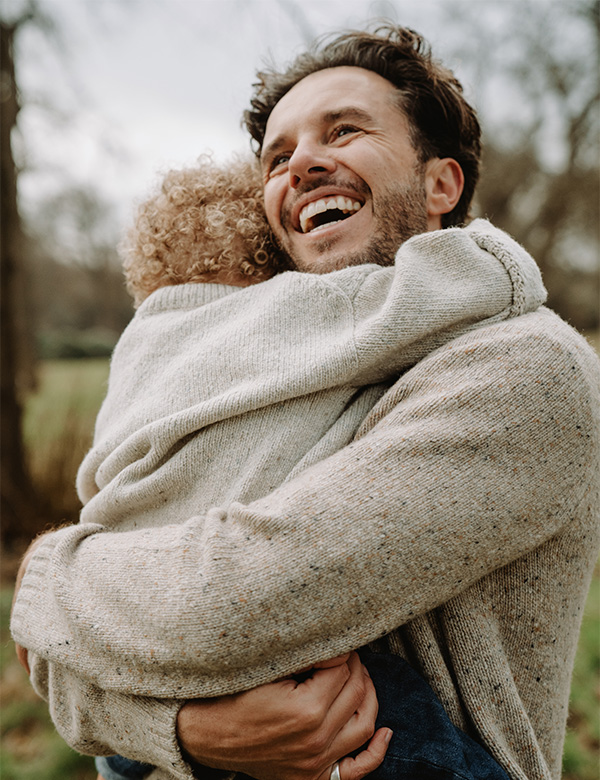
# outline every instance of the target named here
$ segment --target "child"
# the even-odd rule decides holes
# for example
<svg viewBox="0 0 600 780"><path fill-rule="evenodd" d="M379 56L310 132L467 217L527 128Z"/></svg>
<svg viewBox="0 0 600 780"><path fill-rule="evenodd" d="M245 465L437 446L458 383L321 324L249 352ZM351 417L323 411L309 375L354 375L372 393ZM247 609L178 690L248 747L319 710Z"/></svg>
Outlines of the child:
<svg viewBox="0 0 600 780"><path fill-rule="evenodd" d="M159 191L139 206L135 223L121 247L121 252L127 287L134 300L136 308L154 291L165 286L199 282L228 283L244 286L266 280L285 269L285 264L277 253L264 212L261 181L253 161L237 159L228 167L216 165L207 154L200 158L197 168L170 171L166 174Z"/></svg>
<svg viewBox="0 0 600 780"><path fill-rule="evenodd" d="M283 273L261 207L260 184L252 164L238 161L222 169L206 160L197 169L169 173L159 194L143 205L125 251L125 273L138 310L118 344L112 360L108 392L97 421L94 442L78 473L78 491L84 503L81 522L99 522L119 531L175 523L235 501L251 502L351 441L362 420L396 376L436 348L482 321L496 321L537 308L546 297L534 262L515 242L485 222L415 237L400 247L394 267L360 266L327 274ZM380 703L378 725L391 726L396 733L383 763L372 778L434 777L465 778L507 778L503 771L480 746L453 726L428 685L399 657L364 651L360 654L374 681ZM104 780L144 777L154 768L116 756L96 760ZM174 696L167 683L159 695Z"/></svg>

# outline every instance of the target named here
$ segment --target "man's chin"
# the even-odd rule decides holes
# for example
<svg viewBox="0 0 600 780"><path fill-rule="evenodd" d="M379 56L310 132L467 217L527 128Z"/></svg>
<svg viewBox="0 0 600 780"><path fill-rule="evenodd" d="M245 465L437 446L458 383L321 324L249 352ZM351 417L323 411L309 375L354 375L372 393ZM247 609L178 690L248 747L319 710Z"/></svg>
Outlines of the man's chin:
<svg viewBox="0 0 600 780"><path fill-rule="evenodd" d="M378 265L392 265L396 255L397 247L388 246L382 247L380 241L372 243L359 249L342 250L339 246L337 241L323 240L317 244L312 246L310 253L304 252L297 248L291 252L287 252L292 268L296 271L314 274L325 274L353 266L371 263Z"/></svg>
<svg viewBox="0 0 600 780"><path fill-rule="evenodd" d="M355 255L328 253L324 252L316 257L307 258L299 257L292 257L291 260L294 270L302 272L318 274L325 274L351 266L361 265L365 262L360 255Z"/></svg>
<svg viewBox="0 0 600 780"><path fill-rule="evenodd" d="M393 265L397 248L393 247L369 246L353 251L342 251L328 243L313 249L309 257L299 252L290 255L290 261L294 270L310 273L323 274L353 266L357 266L365 264L375 264L383 266Z"/></svg>
<svg viewBox="0 0 600 780"><path fill-rule="evenodd" d="M371 264L383 266L393 265L398 250L403 243L413 236L426 232L428 228L427 201L424 165L400 187L381 194L368 210L364 207L354 215L343 221L333 230L326 230L323 236L304 236L290 233L282 237L281 245L286 244L285 250L296 270L314 273L326 273L352 266Z"/></svg>

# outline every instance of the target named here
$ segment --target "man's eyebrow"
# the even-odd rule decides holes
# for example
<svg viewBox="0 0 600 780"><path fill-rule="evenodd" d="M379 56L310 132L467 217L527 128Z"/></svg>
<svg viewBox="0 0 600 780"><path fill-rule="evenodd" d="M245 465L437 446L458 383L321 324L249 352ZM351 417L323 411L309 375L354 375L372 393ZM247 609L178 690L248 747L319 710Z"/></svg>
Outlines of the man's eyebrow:
<svg viewBox="0 0 600 780"><path fill-rule="evenodd" d="M285 145L285 135L281 135L277 137L265 147L264 146L262 150L260 156L260 164L263 165L277 150Z"/></svg>
<svg viewBox="0 0 600 780"><path fill-rule="evenodd" d="M363 122L372 122L374 117L368 112L355 106L346 106L338 109L326 112L321 117L321 121L327 124L334 123L341 120L345 120ZM285 135L280 135L261 150L260 161L263 165L279 148L286 146L286 139Z"/></svg>
<svg viewBox="0 0 600 780"><path fill-rule="evenodd" d="M323 120L326 122L335 122L343 119L370 122L374 119L371 114L365 110L354 106L348 106L327 112L323 116Z"/></svg>

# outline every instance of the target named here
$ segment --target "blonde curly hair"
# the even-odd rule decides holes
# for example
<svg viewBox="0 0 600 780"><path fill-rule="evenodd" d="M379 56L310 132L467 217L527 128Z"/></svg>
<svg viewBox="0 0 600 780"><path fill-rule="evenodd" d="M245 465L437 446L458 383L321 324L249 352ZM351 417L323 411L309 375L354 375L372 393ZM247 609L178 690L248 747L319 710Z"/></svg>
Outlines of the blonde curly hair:
<svg viewBox="0 0 600 780"><path fill-rule="evenodd" d="M278 252L264 212L261 181L256 161L237 157L221 167L206 155L200 158L196 167L168 171L157 192L139 206L134 223L119 248L128 291L133 296L135 307L159 287L188 283L217 282L245 285L266 280L286 268L285 262Z"/></svg>

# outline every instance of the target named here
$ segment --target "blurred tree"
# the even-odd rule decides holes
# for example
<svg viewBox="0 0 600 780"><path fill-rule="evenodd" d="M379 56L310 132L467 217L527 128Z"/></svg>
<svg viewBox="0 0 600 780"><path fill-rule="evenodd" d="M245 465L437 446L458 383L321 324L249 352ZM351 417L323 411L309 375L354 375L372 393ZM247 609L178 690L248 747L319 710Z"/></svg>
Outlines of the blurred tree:
<svg viewBox="0 0 600 780"><path fill-rule="evenodd" d="M118 233L112 204L107 203L93 188L67 184L56 194L39 202L27 221L29 235L35 249L31 259L35 271L32 281L32 292L38 323L38 330L41 335L46 331L63 329L76 330L101 329L112 334L113 345L131 317L133 310L131 300L126 292L119 258L117 253Z"/></svg>
<svg viewBox="0 0 600 780"><path fill-rule="evenodd" d="M595 0L575 0L539 3L530 1L514 4L514 14L497 14L497 7L476 15L466 10L464 3L452 4L448 22L460 29L461 48L454 55L473 75L484 128L484 150L482 180L478 192L478 211L515 236L539 262L549 294L549 305L580 329L598 328L600 245L598 226L600 163L598 154L600 86L597 74L600 39L600 4ZM516 110L506 113L505 105L514 105Z"/></svg>
<svg viewBox="0 0 600 780"><path fill-rule="evenodd" d="M0 203L0 270L1 274L0 297L1 375L1 402L2 406L0 452L0 508L2 515L2 549L11 551L19 541L32 535L39 526L40 506L25 461L21 433L22 411L20 394L24 351L20 348L18 317L24 289L23 274L24 237L17 205L17 174L11 146L11 134L16 124L19 105L15 76L13 53L15 36L22 27L35 19L35 8L31 6L11 23L0 21L0 53L1 87L0 144L2 185Z"/></svg>
<svg viewBox="0 0 600 780"><path fill-rule="evenodd" d="M93 190L77 188L66 182L60 192L47 198L35 213L24 220L19 211L17 182L22 156L15 160L15 136L21 100L15 63L16 40L24 29L34 25L47 39L56 41L58 33L55 24L36 0L23 0L4 6L0 17L2 69L0 85L2 190L1 213L1 383L2 387L1 460L1 501L2 523L0 543L4 552L17 551L47 524L63 520L61 511L54 517L47 496L33 484L22 442L22 404L25 393L34 385L35 335L40 343L41 330L60 355L65 337L56 333L70 327L67 339L78 335L79 329L90 329L91 333L71 347L71 354L108 354L131 315L131 305L125 290L115 249L116 239L113 214ZM60 113L52 109L52 98L42 99L46 115L61 121ZM64 48L55 44L56 53Z"/></svg>

